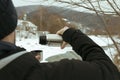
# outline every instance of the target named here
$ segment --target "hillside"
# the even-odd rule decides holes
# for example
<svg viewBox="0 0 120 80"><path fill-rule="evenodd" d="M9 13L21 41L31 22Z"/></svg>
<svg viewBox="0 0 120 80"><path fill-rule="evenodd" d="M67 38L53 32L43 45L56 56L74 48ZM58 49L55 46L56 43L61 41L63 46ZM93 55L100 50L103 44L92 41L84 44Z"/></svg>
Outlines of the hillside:
<svg viewBox="0 0 120 80"><path fill-rule="evenodd" d="M95 25L94 23L98 24L98 23L102 23L101 22L96 15L88 13L86 13L75 11L68 9L58 7L52 6L48 6L34 5L35 6L31 6L17 7L18 16L19 15L20 17L21 13L23 13L34 14L38 9L39 11L39 8L43 7L44 8L50 13L57 14L63 17L69 19L67 20L73 21L84 24L86 26L94 27L92 26ZM94 24L90 25L88 24L91 24L92 23ZM92 18L92 22L91 20ZM99 25L98 27L100 27Z"/></svg>
<svg viewBox="0 0 120 80"><path fill-rule="evenodd" d="M95 33L99 34L105 32L104 30L104 26L102 21L99 17L94 14L86 13L75 11L68 9L57 7L53 6L49 6L33 5L35 6L30 6L18 7L16 8L18 13L19 18L21 18L25 12L26 14L27 12L28 18L28 20L32 21L32 22L38 26L40 26L40 16L43 16L45 17L41 19L45 21L41 22L47 24L49 24L45 22L49 22L51 25L51 20L53 17L50 19L48 19L48 17L51 18L48 16L54 15L60 18L61 16L61 18L65 18L72 22L75 22L80 24L84 27L88 27L93 31L90 33ZM118 34L119 30L118 32L119 27L120 23L119 25L120 18L116 17L106 16L108 18L106 19L107 21L108 26L107 26L110 31L111 29L112 34ZM61 28L62 27L58 27L56 28ZM44 27L47 25L42 26ZM54 30L56 31L58 29ZM55 23L57 22L52 22ZM57 26L59 25L54 25ZM50 26L49 28L51 28Z"/></svg>

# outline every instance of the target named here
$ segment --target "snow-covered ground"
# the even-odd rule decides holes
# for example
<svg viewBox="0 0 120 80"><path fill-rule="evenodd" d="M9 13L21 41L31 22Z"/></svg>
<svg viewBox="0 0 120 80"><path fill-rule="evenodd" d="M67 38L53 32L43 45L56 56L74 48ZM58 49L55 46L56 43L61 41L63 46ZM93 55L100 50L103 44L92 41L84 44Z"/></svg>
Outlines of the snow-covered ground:
<svg viewBox="0 0 120 80"><path fill-rule="evenodd" d="M113 59L114 55L117 54L117 51L112 40L110 39L111 38L105 35L100 36L102 35L94 36L96 35L90 35L89 37L100 46L102 47L108 56L112 59ZM120 42L120 38L119 37L114 35L113 38L117 45L120 46L119 44Z"/></svg>
<svg viewBox="0 0 120 80"><path fill-rule="evenodd" d="M58 55L59 54L63 54L67 52L68 51L73 51L71 46L67 46L65 49L61 49L59 44L59 46L44 45L39 44L39 39L38 38L26 39L23 38L21 41L17 39L16 41L16 45L21 46L19 47L24 47L24 48L28 50L26 51L39 50L43 50L43 61L45 61L45 59L51 56ZM113 43L110 38L109 38L105 36L99 36L89 35L89 37L99 45L102 47L103 47L104 50L108 56L112 59L115 53L116 53L116 49L114 47ZM119 40L116 36L115 39L117 42L120 42L120 38ZM111 47L108 47L109 46Z"/></svg>
<svg viewBox="0 0 120 80"><path fill-rule="evenodd" d="M68 51L72 51L72 48L71 47L67 47L63 49L62 49L58 46L44 45L39 44L39 39L37 38L35 39L22 39L21 41L17 40L16 41L16 45L24 48L28 51L37 50L43 50L43 56L42 54L43 58L43 61L47 58L54 55L63 54L67 52ZM58 43L58 45L59 45L59 44Z"/></svg>

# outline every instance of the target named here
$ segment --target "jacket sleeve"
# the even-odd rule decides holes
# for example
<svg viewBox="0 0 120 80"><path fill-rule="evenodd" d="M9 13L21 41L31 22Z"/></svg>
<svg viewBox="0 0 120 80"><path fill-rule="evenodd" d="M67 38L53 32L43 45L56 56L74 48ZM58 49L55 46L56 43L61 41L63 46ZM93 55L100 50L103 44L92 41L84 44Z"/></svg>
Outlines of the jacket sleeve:
<svg viewBox="0 0 120 80"><path fill-rule="evenodd" d="M71 28L69 29L68 30L64 32L63 36L63 40L67 42L72 46L74 51L83 58L84 61L88 61L101 60L105 60L109 62L111 62L111 61L108 56L107 56L103 50L103 49L90 39L87 35L83 34L80 30L76 30Z"/></svg>
<svg viewBox="0 0 120 80"><path fill-rule="evenodd" d="M102 74L101 75L102 80L105 80L103 79L107 80L111 79L112 80L119 79L115 77L118 76L118 72L116 67L111 60L105 53L103 49L93 41L86 35L79 30L76 30L71 28L69 29L68 30L64 32L63 36L62 36L64 41L68 42L72 46L74 51L79 55L81 56L83 60L83 61L79 64L83 66L84 65L83 69L85 68L89 69L91 65L92 66L91 68L95 68L93 70L93 72L96 68L96 71L99 70L98 73Z"/></svg>
<svg viewBox="0 0 120 80"><path fill-rule="evenodd" d="M79 55L83 58L83 61L77 60L69 60L65 59L58 62L47 63L43 63L39 64L37 70L36 68L32 70L32 71L26 80L120 80L118 76L119 75L117 69L109 58L105 53L102 48L95 43L88 37L80 31L79 30L71 29L71 28L64 32L63 36L63 40L69 43L70 43L73 48L77 53Z"/></svg>

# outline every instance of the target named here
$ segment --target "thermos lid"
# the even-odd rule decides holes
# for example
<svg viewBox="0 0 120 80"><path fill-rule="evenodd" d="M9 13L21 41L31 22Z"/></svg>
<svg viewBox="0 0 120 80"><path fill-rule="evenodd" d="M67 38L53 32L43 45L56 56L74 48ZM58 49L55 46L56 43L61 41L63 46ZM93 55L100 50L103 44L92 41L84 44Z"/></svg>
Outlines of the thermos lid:
<svg viewBox="0 0 120 80"><path fill-rule="evenodd" d="M45 44L47 44L47 40L45 35L43 35L39 37L39 44L47 45Z"/></svg>

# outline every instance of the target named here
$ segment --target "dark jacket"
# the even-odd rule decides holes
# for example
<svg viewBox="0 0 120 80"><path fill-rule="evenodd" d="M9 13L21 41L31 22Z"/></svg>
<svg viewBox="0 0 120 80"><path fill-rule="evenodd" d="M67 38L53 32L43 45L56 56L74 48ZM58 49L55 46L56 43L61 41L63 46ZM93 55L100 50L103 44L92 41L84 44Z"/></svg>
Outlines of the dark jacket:
<svg viewBox="0 0 120 80"><path fill-rule="evenodd" d="M71 47L72 45L74 51L83 58L83 61L77 60L69 60L65 59L58 62L46 63L40 63L29 53L24 54L18 57L12 61L10 62L0 70L0 80L120 80L120 76L118 70L109 58L105 53L101 47L100 47L96 44L89 38L81 32L79 30L69 29L63 33L63 40L71 44ZM0 49L0 52L3 54L0 54L0 60L5 59L2 57L8 57L12 55L18 54L20 54L15 52L20 52L25 50L17 47L15 47L15 48L7 50L5 49ZM6 54L8 55L3 55Z"/></svg>

